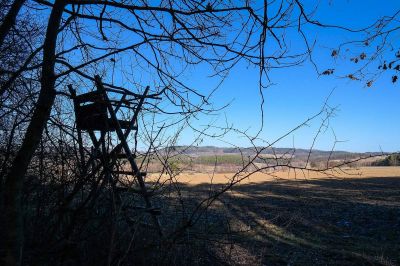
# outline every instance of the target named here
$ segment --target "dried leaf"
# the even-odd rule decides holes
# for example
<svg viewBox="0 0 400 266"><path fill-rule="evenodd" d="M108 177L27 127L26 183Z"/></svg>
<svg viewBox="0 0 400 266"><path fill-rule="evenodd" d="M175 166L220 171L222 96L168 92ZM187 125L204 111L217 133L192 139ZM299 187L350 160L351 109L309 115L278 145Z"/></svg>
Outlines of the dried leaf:
<svg viewBox="0 0 400 266"><path fill-rule="evenodd" d="M338 55L338 51L337 50L333 50L331 54L332 57L336 57Z"/></svg>
<svg viewBox="0 0 400 266"><path fill-rule="evenodd" d="M392 76L392 83L394 83L398 80L398 76L397 75L393 75L395 76Z"/></svg>
<svg viewBox="0 0 400 266"><path fill-rule="evenodd" d="M363 60L366 58L366 54L363 52L362 54L361 52L360 59Z"/></svg>
<svg viewBox="0 0 400 266"><path fill-rule="evenodd" d="M371 87L373 82L373 80L369 80L371 81L368 81L366 85L368 86L366 87Z"/></svg>
<svg viewBox="0 0 400 266"><path fill-rule="evenodd" d="M353 57L355 58L351 58L350 61L352 61L356 63L358 63L359 60L358 57Z"/></svg>
<svg viewBox="0 0 400 266"><path fill-rule="evenodd" d="M328 69L324 71L323 70L322 75L329 75L333 74L334 70L335 69Z"/></svg>
<svg viewBox="0 0 400 266"><path fill-rule="evenodd" d="M349 74L348 77L349 78L352 80L360 80L353 75L354 74Z"/></svg>

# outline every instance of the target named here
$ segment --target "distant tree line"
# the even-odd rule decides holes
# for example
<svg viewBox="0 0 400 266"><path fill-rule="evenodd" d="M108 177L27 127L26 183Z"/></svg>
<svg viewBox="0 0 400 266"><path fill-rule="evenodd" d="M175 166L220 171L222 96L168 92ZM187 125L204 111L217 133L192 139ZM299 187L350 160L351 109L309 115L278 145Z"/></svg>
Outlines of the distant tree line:
<svg viewBox="0 0 400 266"><path fill-rule="evenodd" d="M400 166L400 154L392 154L383 159L372 163L372 166Z"/></svg>

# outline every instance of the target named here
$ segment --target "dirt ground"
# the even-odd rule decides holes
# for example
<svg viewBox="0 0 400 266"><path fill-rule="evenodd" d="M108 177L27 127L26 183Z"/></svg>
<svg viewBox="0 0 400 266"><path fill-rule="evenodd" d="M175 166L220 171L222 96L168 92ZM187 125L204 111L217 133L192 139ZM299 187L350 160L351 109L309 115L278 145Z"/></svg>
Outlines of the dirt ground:
<svg viewBox="0 0 400 266"><path fill-rule="evenodd" d="M272 175L259 173L247 178L223 195L215 202L207 215L207 237L215 240L213 246L208 248L208 253L217 264L242 265L400 265L400 167L370 167L358 169L348 169L344 172L334 173L337 177L322 175L317 173L287 172L277 172ZM204 174L194 173L177 176L186 199L199 201L210 193L210 184L212 179L212 187L218 192L233 174Z"/></svg>

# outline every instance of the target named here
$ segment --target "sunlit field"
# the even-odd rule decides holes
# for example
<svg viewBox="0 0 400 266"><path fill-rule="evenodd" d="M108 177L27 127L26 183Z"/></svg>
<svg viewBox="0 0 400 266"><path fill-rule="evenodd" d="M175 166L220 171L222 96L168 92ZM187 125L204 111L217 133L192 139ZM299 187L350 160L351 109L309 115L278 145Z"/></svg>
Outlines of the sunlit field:
<svg viewBox="0 0 400 266"><path fill-rule="evenodd" d="M220 261L225 261L229 264L258 265L399 265L400 258L400 167L365 167L363 168L347 168L329 173L281 171L269 174L256 173L236 184L212 204L206 215L200 219L198 228L192 229L200 236L212 240L213 247L204 248ZM174 179L180 183L182 201L196 204L204 200L207 196L224 188L231 179L233 174L182 173Z"/></svg>
<svg viewBox="0 0 400 266"><path fill-rule="evenodd" d="M240 180L240 182L236 185L253 184L261 183L267 181L302 181L324 179L358 179L382 177L400 177L400 167L360 167L356 168L341 168L322 172L316 171L287 170L271 171L266 173L262 172L248 173L244 172L239 174L233 173L213 173L211 169L209 173L203 172L204 173L194 172L185 172L181 173L174 178L174 182L177 182L188 185L209 184L225 184L230 182L233 180ZM149 177L149 180L154 179L158 179L160 175L154 174ZM162 176L166 179L170 176Z"/></svg>

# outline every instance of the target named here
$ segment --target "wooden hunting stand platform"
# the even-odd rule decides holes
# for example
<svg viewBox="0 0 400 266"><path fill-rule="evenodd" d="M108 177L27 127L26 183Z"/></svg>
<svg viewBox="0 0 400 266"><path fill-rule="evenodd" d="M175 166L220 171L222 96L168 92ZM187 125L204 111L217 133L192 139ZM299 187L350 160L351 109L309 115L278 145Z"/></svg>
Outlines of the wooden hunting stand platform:
<svg viewBox="0 0 400 266"><path fill-rule="evenodd" d="M145 180L146 172L141 172L135 160L136 155L132 153L127 141L127 139L132 131L137 131L137 119L146 99L157 99L157 95L149 95L149 87L146 88L143 94L139 95L124 89L106 88L101 80L100 76L95 76L96 91L85 93L86 94L77 95L71 84L68 87L73 100L76 120L76 127L78 135L79 151L81 159L80 163L81 167L87 170L90 165L97 164L97 172L101 169L104 176L104 182L108 182L112 187L114 192L122 189L128 192L137 193L143 198L144 206L140 208L151 215L155 227L160 235L162 235L161 227L157 216L160 212L159 208L155 208L152 204L151 199L151 194L146 187ZM135 184L128 187L124 187L118 186L119 178L120 174L132 176ZM87 133L93 144L90 155L85 157L85 150L82 139L82 133ZM118 118L118 112L123 108L129 108L133 110L133 114L131 120L122 120ZM111 149L107 148L106 138L107 134L116 134L117 144ZM130 165L131 171L118 171L116 167L121 159L127 160ZM119 96L120 100L110 100L108 93L112 93L113 96ZM128 101L127 97L132 97Z"/></svg>

